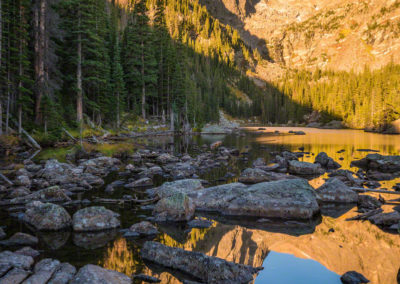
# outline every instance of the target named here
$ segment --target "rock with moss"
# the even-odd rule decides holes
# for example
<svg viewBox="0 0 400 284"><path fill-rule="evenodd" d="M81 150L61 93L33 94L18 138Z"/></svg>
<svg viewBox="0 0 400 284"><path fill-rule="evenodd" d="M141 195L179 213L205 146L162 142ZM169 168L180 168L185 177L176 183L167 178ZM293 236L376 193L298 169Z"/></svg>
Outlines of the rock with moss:
<svg viewBox="0 0 400 284"><path fill-rule="evenodd" d="M161 222L167 222L172 221L170 222L190 221L194 216L195 210L195 206L191 198L189 198L185 193L178 192L171 195L160 200L156 205L153 212L155 216L156 221Z"/></svg>
<svg viewBox="0 0 400 284"><path fill-rule="evenodd" d="M119 214L116 213L102 206L94 206L92 207L88 207L77 211L73 216L72 224L74 231L79 231L83 232L85 231L89 232L94 231L99 231L113 229L120 227Z"/></svg>
<svg viewBox="0 0 400 284"><path fill-rule="evenodd" d="M43 203L39 201L35 201L28 204L24 217L24 221L29 224L33 226L36 230L45 231L55 231L65 229L71 227L71 218L68 212L62 207L58 205L50 203Z"/></svg>

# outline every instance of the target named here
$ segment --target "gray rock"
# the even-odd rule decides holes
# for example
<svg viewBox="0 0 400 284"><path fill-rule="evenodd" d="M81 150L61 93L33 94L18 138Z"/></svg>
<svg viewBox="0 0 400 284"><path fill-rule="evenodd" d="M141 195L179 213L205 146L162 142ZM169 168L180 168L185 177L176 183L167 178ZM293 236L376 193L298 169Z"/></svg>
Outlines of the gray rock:
<svg viewBox="0 0 400 284"><path fill-rule="evenodd" d="M385 173L392 173L399 172L400 170L400 156L385 156L378 154L368 154L365 158L356 161L352 161L351 165L354 166L370 170L374 170Z"/></svg>
<svg viewBox="0 0 400 284"><path fill-rule="evenodd" d="M39 201L35 201L28 204L26 212L25 211L24 221L31 225L36 229L42 231L54 231L61 230L67 228L71 226L71 218L68 212L62 207L58 205L50 203L43 203Z"/></svg>
<svg viewBox="0 0 400 284"><path fill-rule="evenodd" d="M386 213L380 213L372 216L368 218L368 220L377 225L386 226L391 226L399 223L400 221L400 213L397 211L392 211L394 212Z"/></svg>
<svg viewBox="0 0 400 284"><path fill-rule="evenodd" d="M289 179L296 179L297 177L292 176L285 174L272 172L268 171L268 172L258 168L246 168L241 174L239 178L239 182L246 183L258 183L262 182L273 181Z"/></svg>
<svg viewBox="0 0 400 284"><path fill-rule="evenodd" d="M321 167L319 164L314 164L306 162L302 162L294 160L290 161L289 162L289 173L297 175L303 175L307 176L307 175L311 176L316 175L320 175L324 173L325 172Z"/></svg>
<svg viewBox="0 0 400 284"><path fill-rule="evenodd" d="M8 198L12 199L14 198L23 197L28 195L32 193L31 192L28 188L21 186L14 189L13 189L7 197Z"/></svg>
<svg viewBox="0 0 400 284"><path fill-rule="evenodd" d="M215 141L217 142L213 142L210 146L210 149L213 150L217 149L218 148L222 145L223 142L221 141Z"/></svg>
<svg viewBox="0 0 400 284"><path fill-rule="evenodd" d="M248 283L254 280L252 276L262 269L226 261L222 259L210 256L197 252L188 251L178 248L169 247L159 243L153 242L146 242L141 250L141 256L143 259L151 261L169 268L179 270L205 282L211 284L223 284Z"/></svg>
<svg viewBox="0 0 400 284"><path fill-rule="evenodd" d="M252 216L270 218L308 219L313 217L319 210L319 208L314 190L306 180L300 179L287 180L259 183L248 187L240 183L229 184L208 188L194 192L188 195L193 199L196 206L196 210L213 211L226 215L243 216Z"/></svg>
<svg viewBox="0 0 400 284"><path fill-rule="evenodd" d="M36 237L23 233L20 232L16 233L7 240L1 241L0 240L0 245L9 246L33 246L38 244L38 240Z"/></svg>
<svg viewBox="0 0 400 284"><path fill-rule="evenodd" d="M186 179L182 180L179 180L171 182L166 182L162 185L159 187L155 189L150 190L146 191L151 194L156 194L161 198L167 197L173 194L178 192L187 194L197 190L203 189L203 184L202 186L201 180L195 179Z"/></svg>
<svg viewBox="0 0 400 284"><path fill-rule="evenodd" d="M153 184L153 182L151 178L145 177L125 185L126 188L135 188L139 187L152 186Z"/></svg>
<svg viewBox="0 0 400 284"><path fill-rule="evenodd" d="M31 181L29 177L25 175L19 175L21 176L17 176L15 180L15 184L19 186L23 186L29 188L30 188L31 184Z"/></svg>
<svg viewBox="0 0 400 284"><path fill-rule="evenodd" d="M341 278L340 278L343 284L355 284L368 283L371 282L367 279L361 274L357 272L353 271L349 271L342 275Z"/></svg>
<svg viewBox="0 0 400 284"><path fill-rule="evenodd" d="M165 153L163 154L162 154L156 158L156 161L162 164L174 163L179 161L180 160L176 157L170 154L166 153Z"/></svg>
<svg viewBox="0 0 400 284"><path fill-rule="evenodd" d="M82 209L78 211L73 215L73 219L72 223L74 231L98 231L112 229L116 228L120 226L120 222L118 218L119 214L116 213L101 206L95 206L93 207L89 207Z"/></svg>
<svg viewBox="0 0 400 284"><path fill-rule="evenodd" d="M153 211L157 221L160 222L170 221L174 222L185 221L190 221L194 216L195 210L195 206L192 200L185 193L178 192L166 197L161 199L156 205Z"/></svg>
<svg viewBox="0 0 400 284"><path fill-rule="evenodd" d="M62 202L71 201L70 197L67 196L65 191L61 189L57 186L53 186L48 188L40 190L26 196L15 198L10 200L8 204L24 204L28 203L32 201L39 201L58 202Z"/></svg>
<svg viewBox="0 0 400 284"><path fill-rule="evenodd" d="M81 268L69 284L100 284L98 283L105 284L131 284L132 282L131 278L121 273L111 270L105 269L99 266L88 264Z"/></svg>
<svg viewBox="0 0 400 284"><path fill-rule="evenodd" d="M34 274L24 281L23 284L45 284L49 281L53 274L58 268L60 264L61 263L57 260L49 259L43 259L36 264L34 268Z"/></svg>
<svg viewBox="0 0 400 284"><path fill-rule="evenodd" d="M317 195L317 199L324 202L347 203L356 203L358 200L358 194L355 192L340 180L336 178L331 178L326 181L323 185L316 190Z"/></svg>
<svg viewBox="0 0 400 284"><path fill-rule="evenodd" d="M19 254L8 251L3 251L1 252L0 253L0 265L9 265L13 267L19 268L27 270L30 269L34 262L34 260L32 257Z"/></svg>
<svg viewBox="0 0 400 284"><path fill-rule="evenodd" d="M359 195L358 200L358 208L360 209L373 210L381 207L382 205L382 203L377 199L369 195Z"/></svg>
<svg viewBox="0 0 400 284"><path fill-rule="evenodd" d="M315 163L316 163L320 164L323 168L330 169L337 169L341 167L341 165L336 162L324 152L321 152L316 156L314 164Z"/></svg>
<svg viewBox="0 0 400 284"><path fill-rule="evenodd" d="M5 276L0 279L0 283L3 284L19 284L23 282L31 273L30 271L27 271L23 269L18 268L14 268L8 272Z"/></svg>
<svg viewBox="0 0 400 284"><path fill-rule="evenodd" d="M3 228L0 227L0 240L4 239L4 237L5 239L7 235L6 234L3 229Z"/></svg>
<svg viewBox="0 0 400 284"><path fill-rule="evenodd" d="M149 222L147 221L142 221L142 222L132 225L129 229L124 235L126 237L137 237L148 236L157 235L159 232L157 228Z"/></svg>
<svg viewBox="0 0 400 284"><path fill-rule="evenodd" d="M0 278L13 268L11 265L7 264L0 264Z"/></svg>
<svg viewBox="0 0 400 284"><path fill-rule="evenodd" d="M258 168L262 167L261 168L266 166L266 162L265 162L264 158L257 158L252 164L252 165L254 168Z"/></svg>
<svg viewBox="0 0 400 284"><path fill-rule="evenodd" d="M35 258L39 256L41 254L36 250L35 250L30 247L24 247L14 252L17 254L19 254L32 257L33 258Z"/></svg>
<svg viewBox="0 0 400 284"><path fill-rule="evenodd" d="M69 283L69 281L73 279L73 278L76 273L76 268L70 264L68 263L62 263L55 272L50 280L49 280L48 284L65 284Z"/></svg>

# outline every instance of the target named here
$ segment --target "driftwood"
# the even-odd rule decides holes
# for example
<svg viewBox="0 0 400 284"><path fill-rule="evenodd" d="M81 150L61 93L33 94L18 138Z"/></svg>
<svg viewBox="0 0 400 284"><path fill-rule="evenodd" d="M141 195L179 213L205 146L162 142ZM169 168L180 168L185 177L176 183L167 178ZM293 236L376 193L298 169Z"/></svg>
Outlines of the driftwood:
<svg viewBox="0 0 400 284"><path fill-rule="evenodd" d="M9 185L13 185L15 184L11 181L5 176L1 173L0 174L0 178L1 178Z"/></svg>
<svg viewBox="0 0 400 284"><path fill-rule="evenodd" d="M29 157L28 160L31 160L37 156L41 151L40 149L38 150Z"/></svg>
<svg viewBox="0 0 400 284"><path fill-rule="evenodd" d="M141 200L139 199L116 199L100 198L96 198L92 201L96 203L117 204L123 204L127 203L128 204L130 203L135 204L139 204L143 205L152 204L158 201L159 199L157 196L156 198L150 199Z"/></svg>
<svg viewBox="0 0 400 284"><path fill-rule="evenodd" d="M361 220L365 220L369 218L370 217L383 212L384 211L380 208L373 210L356 216L351 218L346 219L346 221Z"/></svg>
<svg viewBox="0 0 400 284"><path fill-rule="evenodd" d="M62 129L67 135L68 136L74 141L76 142L78 140L70 134L65 128L62 128Z"/></svg>
<svg viewBox="0 0 400 284"><path fill-rule="evenodd" d="M396 191L382 190L371 189L361 188L352 187L351 189L356 192L361 193L373 192L378 193L387 194L400 195L400 192Z"/></svg>

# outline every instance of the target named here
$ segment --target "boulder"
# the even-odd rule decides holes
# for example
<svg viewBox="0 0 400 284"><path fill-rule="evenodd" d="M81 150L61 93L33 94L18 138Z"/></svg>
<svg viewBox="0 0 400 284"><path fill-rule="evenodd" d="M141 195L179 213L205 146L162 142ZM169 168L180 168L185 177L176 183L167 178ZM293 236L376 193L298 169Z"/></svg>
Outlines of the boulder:
<svg viewBox="0 0 400 284"><path fill-rule="evenodd" d="M71 281L70 284L96 284L100 283L105 284L131 284L132 282L131 278L126 275L116 271L106 269L96 265L88 264L81 268L79 271Z"/></svg>
<svg viewBox="0 0 400 284"><path fill-rule="evenodd" d="M34 274L24 281L24 284L44 284L48 283L48 282L54 273L58 268L60 264L61 263L57 260L50 259L48 258L49 259L44 259L40 261L35 265L34 270Z"/></svg>
<svg viewBox="0 0 400 284"><path fill-rule="evenodd" d="M285 174L272 172L268 171L268 172L258 168L246 168L241 174L239 178L239 182L246 183L252 183L250 184L257 183L271 181L283 180L288 179L294 179L298 177L296 177Z"/></svg>
<svg viewBox="0 0 400 284"><path fill-rule="evenodd" d="M400 220L400 213L397 211L392 211L394 212L386 213L379 213L368 218L368 220L372 222L374 224L382 226L387 226L389 227L396 224L399 224Z"/></svg>
<svg viewBox="0 0 400 284"><path fill-rule="evenodd" d="M358 207L359 209L372 210L380 208L382 205L382 203L377 199L376 198L369 195L359 195L358 198Z"/></svg>
<svg viewBox="0 0 400 284"><path fill-rule="evenodd" d="M240 183L235 183L217 186L199 190L188 195L193 199L196 206L196 210L218 212L225 215L242 216L251 216L267 218L309 219L319 212L319 208L314 190L305 179L290 179L286 180L259 183L248 187Z"/></svg>
<svg viewBox="0 0 400 284"><path fill-rule="evenodd" d="M252 164L253 167L256 168L261 168L266 166L266 162L265 162L264 158L257 158Z"/></svg>
<svg viewBox="0 0 400 284"><path fill-rule="evenodd" d="M164 184L157 188L148 190L147 192L152 195L156 194L161 198L163 198L171 195L178 192L187 194L197 190L203 189L203 186L200 179L183 179L183 180L179 180L171 182L165 182Z"/></svg>
<svg viewBox="0 0 400 284"><path fill-rule="evenodd" d="M5 275L0 279L0 283L3 284L18 284L23 282L31 273L32 272L22 269L18 268L14 268L9 271L8 271L6 275Z"/></svg>
<svg viewBox="0 0 400 284"><path fill-rule="evenodd" d="M146 178L142 178L138 180L137 180L125 185L126 188L134 188L141 187L152 186L153 184L153 180L151 178L145 177Z"/></svg>
<svg viewBox="0 0 400 284"><path fill-rule="evenodd" d="M358 200L358 194L355 192L340 180L336 178L330 178L320 187L316 191L317 195L317 199L324 202L347 203L356 203Z"/></svg>
<svg viewBox="0 0 400 284"><path fill-rule="evenodd" d="M290 160L292 161L289 161L289 167L288 169L290 174L309 176L320 175L324 173L325 172L321 167L319 164L314 164L306 162L302 162L294 160Z"/></svg>
<svg viewBox="0 0 400 284"><path fill-rule="evenodd" d="M150 236L157 235L159 232L157 228L149 222L147 221L142 221L142 222L132 225L129 229L124 235L126 237L137 237Z"/></svg>
<svg viewBox="0 0 400 284"><path fill-rule="evenodd" d="M12 199L7 203L12 204L25 204L33 201L62 202L71 201L70 197L67 196L65 191L61 189L57 186L53 186L48 188L47 188L37 191L25 196Z"/></svg>
<svg viewBox="0 0 400 284"><path fill-rule="evenodd" d="M180 160L176 157L170 154L166 153L164 153L157 157L156 160L157 162L162 164L175 163L179 161Z"/></svg>
<svg viewBox="0 0 400 284"><path fill-rule="evenodd" d="M324 152L321 152L316 156L315 161L314 163L319 164L324 168L329 169L337 169L341 167L341 165L336 162Z"/></svg>
<svg viewBox="0 0 400 284"><path fill-rule="evenodd" d="M27 256L32 256L30 257L35 258L39 256L40 254L37 250L31 249L33 248L26 246L28 247L24 247L16 251L15 252L15 253Z"/></svg>
<svg viewBox="0 0 400 284"><path fill-rule="evenodd" d="M47 284L68 284L73 278L76 273L76 268L72 265L68 263L62 263L55 272L52 277Z"/></svg>
<svg viewBox="0 0 400 284"><path fill-rule="evenodd" d="M119 214L116 213L101 206L95 206L93 207L89 207L82 209L78 211L73 215L73 219L72 223L74 231L98 231L112 229L116 228L120 226L120 222L118 218Z"/></svg>
<svg viewBox="0 0 400 284"><path fill-rule="evenodd" d="M31 235L19 232L17 233L16 233L8 239L3 241L0 241L0 245L9 246L33 246L38 244L38 239L35 237Z"/></svg>
<svg viewBox="0 0 400 284"><path fill-rule="evenodd" d="M343 284L357 284L367 283L371 282L367 279L361 274L355 271L349 271L342 275L340 279L341 280Z"/></svg>
<svg viewBox="0 0 400 284"><path fill-rule="evenodd" d="M178 192L166 197L161 199L156 205L152 213L156 215L156 220L160 222L170 221L174 222L185 221L190 221L194 216L195 210L195 206L192 200L185 193Z"/></svg>
<svg viewBox="0 0 400 284"><path fill-rule="evenodd" d="M21 176L17 176L15 180L15 184L19 186L23 186L29 188L30 188L31 184L31 182L30 178L26 175L19 175Z"/></svg>
<svg viewBox="0 0 400 284"><path fill-rule="evenodd" d="M14 189L8 194L7 198L11 199L21 197L27 196L27 195L31 194L31 191L27 188L23 186L21 186Z"/></svg>
<svg viewBox="0 0 400 284"><path fill-rule="evenodd" d="M36 229L42 231L55 231L60 230L71 227L71 218L68 212L62 207L58 205L50 203L43 203L39 201L34 201L27 205L24 217L24 221L31 225Z"/></svg>
<svg viewBox="0 0 400 284"><path fill-rule="evenodd" d="M0 252L0 265L10 265L10 266L27 270L30 269L34 262L33 258L32 257L19 254L8 251L4 251Z"/></svg>
<svg viewBox="0 0 400 284"><path fill-rule="evenodd" d="M254 275L263 268L256 268L246 265L233 263L216 257L208 256L203 253L188 251L178 248L169 247L159 243L153 242L146 242L141 250L141 258L172 269L181 271L201 280L203 282L211 284L239 284L252 282L254 279Z"/></svg>
<svg viewBox="0 0 400 284"><path fill-rule="evenodd" d="M374 170L385 173L392 173L399 172L400 170L400 156L384 156L376 153L374 154L369 154L364 158L360 160L354 161L352 161L351 165L354 166L365 169L370 170Z"/></svg>
<svg viewBox="0 0 400 284"><path fill-rule="evenodd" d="M212 226L213 224L213 222L205 219L194 219L187 223L188 227L191 228L208 228Z"/></svg>

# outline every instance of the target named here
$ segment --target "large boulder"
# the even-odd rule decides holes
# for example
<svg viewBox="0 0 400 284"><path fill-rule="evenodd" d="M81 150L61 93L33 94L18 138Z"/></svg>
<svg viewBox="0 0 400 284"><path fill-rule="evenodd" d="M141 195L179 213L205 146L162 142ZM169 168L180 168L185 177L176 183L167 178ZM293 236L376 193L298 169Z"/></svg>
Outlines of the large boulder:
<svg viewBox="0 0 400 284"><path fill-rule="evenodd" d="M316 156L314 164L315 163L316 163L320 164L323 168L330 169L337 169L341 167L341 165L334 161L333 158L329 157L325 152L321 152Z"/></svg>
<svg viewBox="0 0 400 284"><path fill-rule="evenodd" d="M372 196L368 195L359 195L358 200L358 204L357 204L359 209L367 210L367 211L376 209L380 208L383 204L376 198Z"/></svg>
<svg viewBox="0 0 400 284"><path fill-rule="evenodd" d="M157 235L159 232L155 226L149 222L147 221L142 221L142 222L132 225L127 232L125 232L124 236L127 237L133 237L152 236Z"/></svg>
<svg viewBox="0 0 400 284"><path fill-rule="evenodd" d="M68 263L61 263L57 270L49 281L48 284L68 284L70 280L72 280L74 276L76 273L76 268L72 265Z"/></svg>
<svg viewBox="0 0 400 284"><path fill-rule="evenodd" d="M35 265L34 270L34 274L24 281L24 284L41 284L48 283L48 282L56 270L59 268L60 262L57 260L50 259L48 258L49 259L44 259L40 261Z"/></svg>
<svg viewBox="0 0 400 284"><path fill-rule="evenodd" d="M246 168L241 174L239 178L239 182L246 183L252 183L250 184L257 183L271 181L283 180L288 179L293 179L298 178L293 176L285 174L272 172L268 171L265 171L259 168Z"/></svg>
<svg viewBox="0 0 400 284"><path fill-rule="evenodd" d="M15 253L8 251L4 251L0 252L0 266L3 265L10 265L8 266L24 269L30 269L34 262L34 259L30 256L23 255Z"/></svg>
<svg viewBox="0 0 400 284"><path fill-rule="evenodd" d="M35 201L28 204L24 217L24 221L31 225L36 229L42 231L55 231L71 227L71 218L68 212L62 207L58 205L50 203L43 203L39 201Z"/></svg>
<svg viewBox="0 0 400 284"><path fill-rule="evenodd" d="M336 178L332 178L327 180L323 185L316 190L317 194L317 200L325 202L348 203L357 203L358 199L358 194L355 192L340 180Z"/></svg>
<svg viewBox="0 0 400 284"><path fill-rule="evenodd" d="M215 257L210 256L197 252L188 251L178 248L169 247L157 242L146 242L141 250L141 256L142 258L163 266L189 274L205 283L214 284L236 284L249 283L254 280L254 275L263 268L256 268L242 264L238 264Z"/></svg>
<svg viewBox="0 0 400 284"><path fill-rule="evenodd" d="M354 166L369 170L375 170L380 172L389 173L395 173L400 171L400 156L385 156L378 154L374 153L376 154L369 154L364 158L360 160L354 161L352 161L351 165Z"/></svg>
<svg viewBox="0 0 400 284"><path fill-rule="evenodd" d="M95 206L93 207L88 207L80 210L76 212L73 216L73 220L72 222L74 231L98 231L112 229L116 228L120 226L120 222L118 218L120 215L116 213L101 206Z"/></svg>
<svg viewBox="0 0 400 284"><path fill-rule="evenodd" d="M126 275L116 271L106 269L96 265L88 264L81 268L69 284L96 284L100 283L105 284L131 284L132 282L131 278Z"/></svg>
<svg viewBox="0 0 400 284"><path fill-rule="evenodd" d="M195 179L182 179L184 180L179 180L171 182L166 182L162 185L159 187L155 189L151 189L146 192L150 193L152 195L156 194L161 198L163 198L171 195L178 192L188 194L194 191L198 190L203 189L203 184L202 186L201 180Z"/></svg>
<svg viewBox="0 0 400 284"><path fill-rule="evenodd" d="M225 215L242 216L251 216L267 218L310 219L319 211L319 208L314 190L305 179L290 179L286 180L259 183L248 187L240 183L235 183L212 187L197 191L189 195L193 200L198 210L207 211L214 211Z"/></svg>
<svg viewBox="0 0 400 284"><path fill-rule="evenodd" d="M294 160L290 160L292 161L289 161L289 167L288 169L290 174L309 176L320 175L324 173L325 172L321 167L319 164L314 164L306 162L302 162Z"/></svg>
<svg viewBox="0 0 400 284"><path fill-rule="evenodd" d="M160 200L156 205L153 211L156 217L156 220L160 222L170 221L174 222L185 221L190 221L194 216L195 210L195 206L191 198L189 198L185 193L178 192L171 195Z"/></svg>
<svg viewBox="0 0 400 284"><path fill-rule="evenodd" d="M382 226L389 227L400 223L400 213L397 211L392 211L394 212L386 213L379 213L372 216L367 219L372 222L374 224Z"/></svg>

